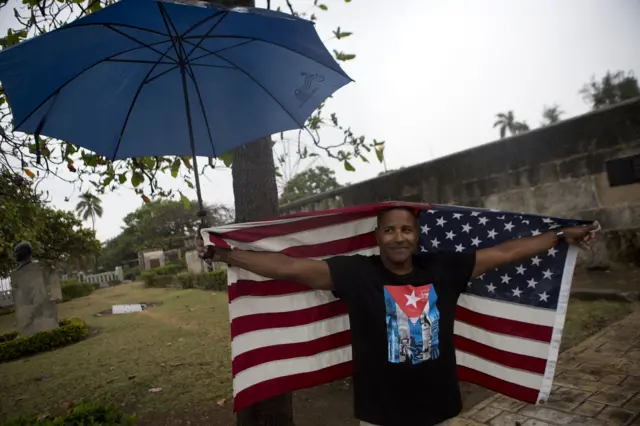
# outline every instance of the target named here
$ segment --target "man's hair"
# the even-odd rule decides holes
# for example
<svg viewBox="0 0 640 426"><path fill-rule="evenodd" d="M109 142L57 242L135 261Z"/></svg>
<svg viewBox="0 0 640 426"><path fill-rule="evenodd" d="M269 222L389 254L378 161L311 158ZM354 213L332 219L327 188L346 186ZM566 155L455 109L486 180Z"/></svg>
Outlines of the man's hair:
<svg viewBox="0 0 640 426"><path fill-rule="evenodd" d="M380 225L380 222L383 216L387 213L393 210L403 210L409 212L416 220L416 226L418 221L419 212L418 210L413 208L401 206L394 206L381 211L378 213L376 223L376 229L379 229Z"/></svg>

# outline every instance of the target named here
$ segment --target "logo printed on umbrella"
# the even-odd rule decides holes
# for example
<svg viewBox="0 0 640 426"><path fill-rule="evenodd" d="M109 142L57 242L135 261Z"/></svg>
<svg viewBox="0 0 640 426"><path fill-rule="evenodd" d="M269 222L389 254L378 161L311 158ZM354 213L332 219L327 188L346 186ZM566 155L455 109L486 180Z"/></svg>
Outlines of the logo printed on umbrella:
<svg viewBox="0 0 640 426"><path fill-rule="evenodd" d="M316 92L318 88L313 88L311 87L314 82L320 83L324 81L324 76L317 73L311 74L304 72L300 73L304 78L304 82L299 88L294 91L296 98L301 102L300 106L304 105Z"/></svg>

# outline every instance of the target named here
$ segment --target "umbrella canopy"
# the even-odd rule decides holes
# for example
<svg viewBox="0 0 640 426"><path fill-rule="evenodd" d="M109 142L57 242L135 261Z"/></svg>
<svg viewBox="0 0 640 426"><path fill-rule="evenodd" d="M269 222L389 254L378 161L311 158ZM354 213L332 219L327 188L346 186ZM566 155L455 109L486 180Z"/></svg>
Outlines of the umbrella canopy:
<svg viewBox="0 0 640 426"><path fill-rule="evenodd" d="M202 2L182 2L147 0L124 0L44 35L33 38L0 53L0 78L12 109L15 130L58 138L88 149L114 160L141 156L188 155L214 157L255 139L279 132L302 127L310 114L329 96L351 80L336 62L318 37L312 22L281 13L256 8L227 8Z"/></svg>

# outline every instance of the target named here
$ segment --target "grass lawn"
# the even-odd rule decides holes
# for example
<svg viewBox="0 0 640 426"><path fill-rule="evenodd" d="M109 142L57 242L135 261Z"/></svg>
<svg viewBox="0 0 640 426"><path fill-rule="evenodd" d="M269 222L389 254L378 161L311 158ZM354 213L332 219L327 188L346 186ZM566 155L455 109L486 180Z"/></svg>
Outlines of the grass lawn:
<svg viewBox="0 0 640 426"><path fill-rule="evenodd" d="M230 411L231 386L229 324L226 294L195 290L145 289L140 282L95 291L92 295L58 305L59 318L77 316L87 321L95 335L80 343L54 351L0 365L0 421L19 414L55 412L62 403L81 399L94 400L106 397L124 404L128 411L155 418L162 413L190 411L192 406L201 412L209 407L220 412L223 398L227 402L221 410ZM573 300L569 306L563 349L573 345L610 323L623 317L633 309L633 305L619 302ZM302 391L298 400L310 401L304 410L319 411L314 415L326 421L327 405L331 399L313 392L333 392L331 386ZM159 306L140 313L97 317L92 314L111 308L114 303L161 302ZM13 315L0 316L0 333L13 330ZM206 423L194 422L190 424L225 424L211 419ZM351 404L342 394L336 403ZM163 388L162 392L149 393L148 388ZM346 424L342 418L331 424ZM312 401L325 401L318 405Z"/></svg>

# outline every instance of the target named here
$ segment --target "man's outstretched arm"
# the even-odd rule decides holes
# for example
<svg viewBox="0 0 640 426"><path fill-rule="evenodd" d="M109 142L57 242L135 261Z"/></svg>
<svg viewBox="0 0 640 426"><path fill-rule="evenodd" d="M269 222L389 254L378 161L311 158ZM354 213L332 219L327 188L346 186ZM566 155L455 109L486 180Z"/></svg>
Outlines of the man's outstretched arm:
<svg viewBox="0 0 640 426"><path fill-rule="evenodd" d="M324 290L333 290L333 284L328 264L324 261L296 258L277 253L247 251L243 250L214 248L210 245L205 249L202 238L198 237L196 241L196 246L202 257L211 257L215 255L215 259L268 278L295 281L315 289Z"/></svg>
<svg viewBox="0 0 640 426"><path fill-rule="evenodd" d="M476 263L472 274L472 278L477 277L495 268L527 259L548 250L557 245L558 241L557 232L562 231L564 238L569 244L578 245L588 249L593 241L594 233L598 228L597 222L591 225L570 227L551 231L535 236L511 240L490 248L480 250L476 252Z"/></svg>

